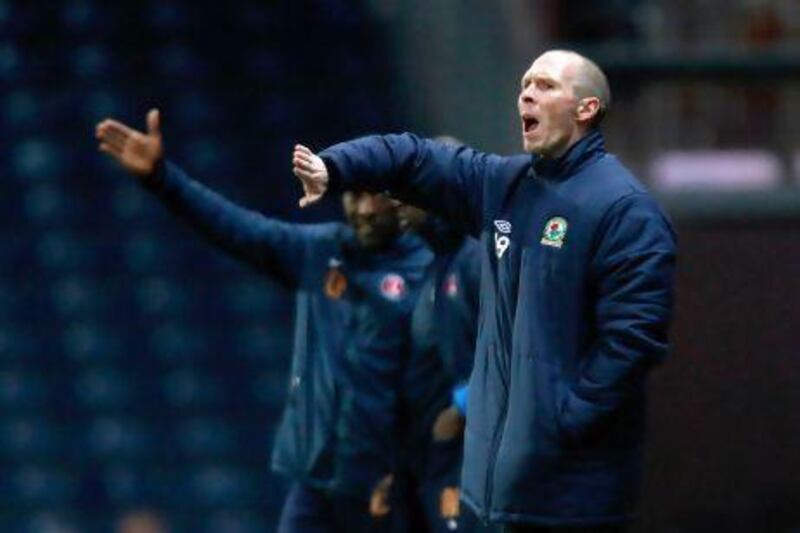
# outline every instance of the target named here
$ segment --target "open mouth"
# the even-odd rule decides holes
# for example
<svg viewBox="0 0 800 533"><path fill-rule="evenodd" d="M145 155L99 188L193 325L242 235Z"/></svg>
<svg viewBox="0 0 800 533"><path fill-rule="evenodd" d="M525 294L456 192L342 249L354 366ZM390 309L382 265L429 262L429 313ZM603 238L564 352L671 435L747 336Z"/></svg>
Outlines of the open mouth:
<svg viewBox="0 0 800 533"><path fill-rule="evenodd" d="M525 133L529 133L533 131L537 128L539 124L539 120L533 116L527 115L522 115L523 128Z"/></svg>

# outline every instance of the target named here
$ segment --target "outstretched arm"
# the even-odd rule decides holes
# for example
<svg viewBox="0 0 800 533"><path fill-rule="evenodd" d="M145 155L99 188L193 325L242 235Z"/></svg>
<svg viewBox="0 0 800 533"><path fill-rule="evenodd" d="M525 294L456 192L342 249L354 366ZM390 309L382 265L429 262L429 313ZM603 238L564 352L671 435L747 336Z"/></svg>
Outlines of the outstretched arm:
<svg viewBox="0 0 800 533"><path fill-rule="evenodd" d="M418 137L410 134L365 137L333 146L318 155L301 145L295 147L293 158L294 173L301 180L305 193L299 204L305 206L316 202L329 190L368 190L378 192L388 191L403 200L441 215L473 235L478 235L483 220L484 198L484 180L490 179L502 157L477 152L465 146L456 146Z"/></svg>
<svg viewBox="0 0 800 533"><path fill-rule="evenodd" d="M108 154L124 168L139 178L140 182L159 197L167 207L225 251L271 274L286 285L295 286L300 280L298 265L302 263L308 248L307 243L315 234L314 228L285 223L268 218L257 212L242 208L192 179L180 168L163 160L163 147L159 111L151 110L147 116L147 132L140 132L114 119L106 119L97 125L96 136L100 143L99 150Z"/></svg>

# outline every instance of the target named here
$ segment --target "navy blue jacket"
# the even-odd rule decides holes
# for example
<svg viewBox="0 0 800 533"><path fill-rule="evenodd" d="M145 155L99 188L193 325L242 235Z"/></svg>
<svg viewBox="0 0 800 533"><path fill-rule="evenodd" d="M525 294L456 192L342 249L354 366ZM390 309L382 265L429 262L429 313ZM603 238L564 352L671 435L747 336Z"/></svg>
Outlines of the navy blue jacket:
<svg viewBox="0 0 800 533"><path fill-rule="evenodd" d="M438 414L452 404L454 390L466 385L471 370L477 332L479 268L479 242L469 237L449 231L438 231L433 235L423 234L434 252L435 258L429 269L414 310L411 323L412 341L412 353L406 376L404 397L407 402L407 444L410 466L418 476L424 476L429 456L433 425ZM454 461L458 462L461 454L461 438L447 449L455 456ZM440 230L445 227L438 224ZM457 484L456 478L451 484Z"/></svg>
<svg viewBox="0 0 800 533"><path fill-rule="evenodd" d="M408 233L399 237L384 251L368 251L360 247L350 227L340 223L296 224L278 221L239 207L191 179L176 166L166 162L161 171L145 182L172 210L226 251L253 265L296 293L294 344L288 397L273 451L273 468L309 485L366 496L379 479L396 468L398 399L408 358L410 315L426 269L433 257L421 239Z"/></svg>
<svg viewBox="0 0 800 533"><path fill-rule="evenodd" d="M464 236L447 248L434 248L439 267L436 274L436 295L435 302L436 316L440 318L437 338L439 346L439 352L456 387L466 384L472 371L477 333L480 284L480 243L471 237Z"/></svg>
<svg viewBox="0 0 800 533"><path fill-rule="evenodd" d="M482 517L496 521L550 524L598 524L628 520L634 508L641 477L647 371L665 356L672 303L675 245L673 229L652 197L617 159L605 151L601 134L593 130L559 159L547 160L528 155L505 157L480 153L465 147L452 147L406 134L369 137L332 147L321 154L330 172L331 188L386 190L459 223L482 241L481 305L475 363L470 382L462 489L463 498Z"/></svg>

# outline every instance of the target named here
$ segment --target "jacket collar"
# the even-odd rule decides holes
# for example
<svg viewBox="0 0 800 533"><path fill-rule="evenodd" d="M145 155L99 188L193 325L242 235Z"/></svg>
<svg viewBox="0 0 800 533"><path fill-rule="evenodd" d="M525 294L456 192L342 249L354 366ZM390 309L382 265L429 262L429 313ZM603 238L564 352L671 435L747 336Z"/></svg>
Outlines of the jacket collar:
<svg viewBox="0 0 800 533"><path fill-rule="evenodd" d="M540 178L552 180L565 180L579 171L587 164L599 158L605 154L605 149L603 136L598 129L593 128L582 138L570 147L565 154L558 158L550 159L536 155L532 155L532 169L535 176Z"/></svg>

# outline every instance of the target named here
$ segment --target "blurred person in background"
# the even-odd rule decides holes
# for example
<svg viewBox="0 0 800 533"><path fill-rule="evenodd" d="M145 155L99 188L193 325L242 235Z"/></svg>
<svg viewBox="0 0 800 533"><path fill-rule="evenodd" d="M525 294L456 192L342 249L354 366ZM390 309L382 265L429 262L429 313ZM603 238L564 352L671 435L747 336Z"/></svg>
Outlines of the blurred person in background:
<svg viewBox="0 0 800 533"><path fill-rule="evenodd" d="M165 521L157 512L147 509L138 509L125 512L118 520L114 529L114 533L169 533L170 529Z"/></svg>
<svg viewBox="0 0 800 533"><path fill-rule="evenodd" d="M523 75L517 103L525 154L504 158L409 135L371 136L333 146L318 156L300 144L293 153L294 171L304 186L303 207L320 199L327 190L380 190L441 215L481 240L482 281L477 347L469 388L461 498L483 518L502 523L509 532L576 531L609 532L625 531L634 511L640 488L644 451L646 380L650 369L666 355L671 317L676 242L672 226L650 194L614 156L607 153L599 126L610 105L611 94L605 75L592 61L574 52L555 50L540 55Z"/></svg>
<svg viewBox="0 0 800 533"><path fill-rule="evenodd" d="M349 223L297 224L278 221L238 206L195 181L176 165L164 160L159 111L151 110L147 117L147 133L138 131L110 118L97 124L96 133L100 150L110 155L176 214L225 251L254 266L296 293L294 347L289 392L273 452L273 468L293 479L278 525L278 532L330 532L395 531L402 522L392 488L398 461L398 404L408 357L411 312L431 254L420 237L400 231L396 202L380 194L354 193L343 196L343 206Z"/></svg>
<svg viewBox="0 0 800 533"><path fill-rule="evenodd" d="M412 398L410 404L409 465L416 497L422 507L428 529L436 532L457 531L474 531L478 523L474 516L463 512L459 503L460 472L462 463L464 418L466 409L467 383L471 369L477 331L478 296L480 275L479 246L477 241L454 229L440 218L414 207L403 205L400 209L401 224L422 236L434 252L435 258L430 267L412 316L412 363L407 376L406 395ZM442 367L440 372L424 372L430 376L442 375L441 379L420 380L413 371L425 368L425 363Z"/></svg>

